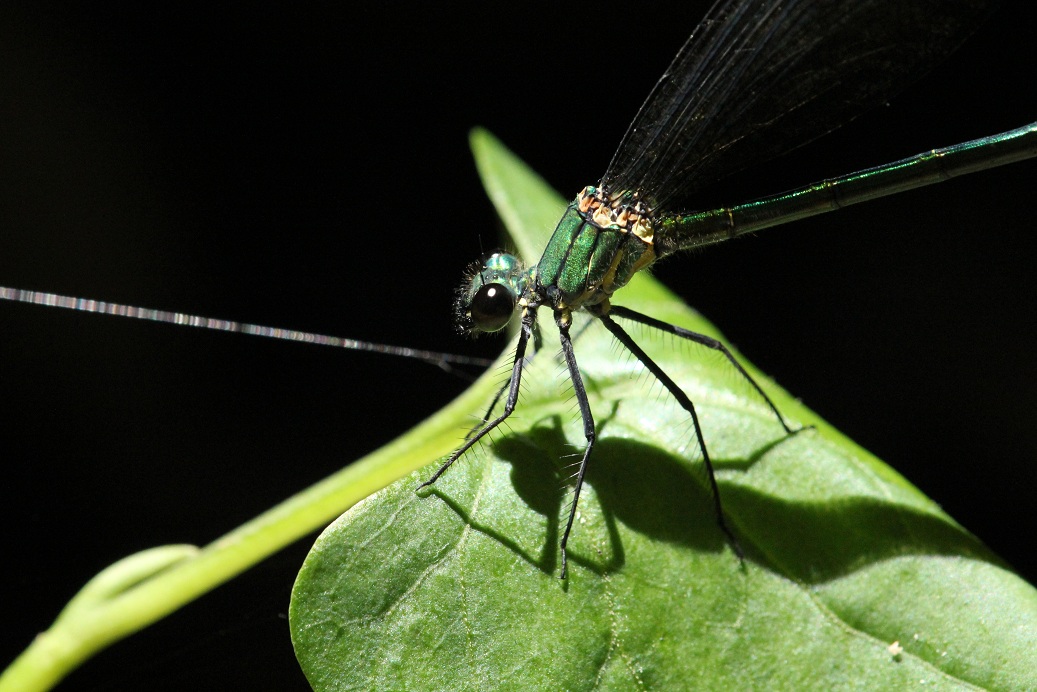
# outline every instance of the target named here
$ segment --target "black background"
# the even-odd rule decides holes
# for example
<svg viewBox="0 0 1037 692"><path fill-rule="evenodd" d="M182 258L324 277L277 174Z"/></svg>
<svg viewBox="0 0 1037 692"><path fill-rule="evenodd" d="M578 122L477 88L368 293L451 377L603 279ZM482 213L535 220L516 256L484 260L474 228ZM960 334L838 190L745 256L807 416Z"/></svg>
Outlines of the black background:
<svg viewBox="0 0 1037 692"><path fill-rule="evenodd" d="M497 241L497 220L479 185L465 140L470 126L487 125L567 196L599 177L643 96L705 10L693 4L516 6L274 5L90 8L4 3L0 19L0 284L448 351L494 355L499 342L464 343L451 329L450 298L464 266ZM3 303L0 307L0 438L5 614L0 664L11 660L89 577L119 557L162 543L205 543L416 424L462 389L464 384L420 363ZM1035 163L1026 162L770 231L662 265L657 273L721 328L743 353L826 419L897 469L1033 581L1037 444L1037 319ZM756 193L771 192L1022 125L1037 115L1037 17L1027 2L1000 10L967 45L912 90L829 137L741 181ZM304 541L161 623L99 655L67 679L67 689L306 689L292 654L285 617L291 583L310 541ZM614 109L583 100L580 89L591 72L615 85ZM717 204L742 201L739 189L726 191Z"/></svg>

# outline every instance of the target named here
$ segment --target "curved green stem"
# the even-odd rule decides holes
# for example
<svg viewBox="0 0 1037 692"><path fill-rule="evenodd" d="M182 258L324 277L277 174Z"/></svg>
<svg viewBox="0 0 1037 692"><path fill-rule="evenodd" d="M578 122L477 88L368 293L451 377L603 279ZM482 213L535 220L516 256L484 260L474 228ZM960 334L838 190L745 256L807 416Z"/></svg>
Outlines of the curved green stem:
<svg viewBox="0 0 1037 692"><path fill-rule="evenodd" d="M0 692L26 692L50 689L85 660L109 645L153 623L232 578L301 537L322 528L355 503L454 449L473 411L479 410L489 399L495 383L494 368L448 406L404 436L285 501L206 546L163 546L127 557L101 572L74 597L48 630L38 635L30 645L0 676ZM474 129L470 142L486 188L521 250L528 255L545 240L529 230L548 233L565 202L486 131Z"/></svg>
<svg viewBox="0 0 1037 692"><path fill-rule="evenodd" d="M301 537L323 527L353 504L448 452L456 445L464 420L486 397L492 381L485 377L448 406L404 436L281 503L202 548L184 545L156 547L120 560L93 578L69 603L48 630L37 635L25 651L0 675L0 692L25 692L50 689L88 658L109 645L153 623L241 573Z"/></svg>

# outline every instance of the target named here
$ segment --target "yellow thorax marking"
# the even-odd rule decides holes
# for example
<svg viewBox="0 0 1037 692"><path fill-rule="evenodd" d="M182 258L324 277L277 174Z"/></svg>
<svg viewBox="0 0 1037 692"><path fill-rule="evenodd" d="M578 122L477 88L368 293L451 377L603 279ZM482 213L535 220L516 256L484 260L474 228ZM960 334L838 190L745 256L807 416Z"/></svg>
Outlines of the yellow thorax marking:
<svg viewBox="0 0 1037 692"><path fill-rule="evenodd" d="M648 244L653 244L654 230L650 216L640 200L629 203L636 199L623 194L612 195L608 198L603 197L601 190L588 186L577 197L577 209L584 214L589 214L592 221L601 228L612 228L633 234Z"/></svg>

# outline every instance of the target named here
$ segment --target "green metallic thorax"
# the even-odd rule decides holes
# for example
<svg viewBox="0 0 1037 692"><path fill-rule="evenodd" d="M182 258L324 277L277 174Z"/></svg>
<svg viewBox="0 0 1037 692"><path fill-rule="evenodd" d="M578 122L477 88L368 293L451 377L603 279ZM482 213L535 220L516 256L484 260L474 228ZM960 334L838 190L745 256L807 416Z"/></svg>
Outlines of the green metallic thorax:
<svg viewBox="0 0 1037 692"><path fill-rule="evenodd" d="M618 217L600 204L595 209L595 188L587 188L567 207L535 269L536 292L556 309L570 310L606 302L615 291L627 284L634 274L652 263L655 257L649 224L628 213Z"/></svg>

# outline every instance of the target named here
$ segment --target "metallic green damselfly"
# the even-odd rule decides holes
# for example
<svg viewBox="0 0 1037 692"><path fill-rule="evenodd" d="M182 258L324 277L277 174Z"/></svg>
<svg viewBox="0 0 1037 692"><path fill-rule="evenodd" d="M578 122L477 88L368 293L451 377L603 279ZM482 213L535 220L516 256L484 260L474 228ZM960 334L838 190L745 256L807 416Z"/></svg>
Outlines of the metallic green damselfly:
<svg viewBox="0 0 1037 692"><path fill-rule="evenodd" d="M765 402L786 434L797 432L725 345L708 335L696 333L613 303L613 296L636 274L668 255L713 244L745 234L981 170L1037 156L1037 123L950 147L946 147L743 204L699 211L674 211L679 200L755 161L767 159L827 132L875 101L901 89L910 77L928 68L973 29L986 10L982 3L916 3L900 12L896 22L889 22L885 3L777 2L770 0L719 0L695 30L640 109L601 180L584 188L567 208L537 264L527 267L511 253L495 253L471 272L457 300L458 322L468 332L500 331L517 311L521 319L511 378L500 394L505 404L498 414L492 405L482 425L421 487L433 484L460 456L507 420L517 407L527 345L538 338L537 312L541 306L551 310L583 423L586 446L573 479L573 496L560 542L562 579L568 570L566 549L597 432L570 332L575 311L589 311L665 388L689 415L706 472L718 524L740 557L743 552L726 520L706 440L694 403L613 317L656 329L720 352ZM600 85L591 69L584 77L591 93Z"/></svg>
<svg viewBox="0 0 1037 692"><path fill-rule="evenodd" d="M423 277L427 277L431 276L433 278L423 278L419 283L420 293L424 295L426 287L430 290L438 288L441 290L441 298L445 296L449 291L449 287L439 287L440 282L435 279L435 275L449 274L449 269L439 269L445 266L440 259L428 260L427 255L428 250L423 250L419 256L411 255L407 263L412 267L419 267L419 260L421 263ZM340 286L343 282L348 287L342 293L346 291L353 296L352 300L355 302L362 302L366 305L375 305L380 303L379 299L368 299L369 291L375 288L377 279L365 277L352 283L348 277L357 277L362 276L361 272L364 267L357 267L356 270L350 269L343 269L342 277L336 277L335 280ZM410 314L410 310L405 311L399 308L403 299L387 299L388 305L382 306L379 311L380 316L384 314L394 329L401 330L413 329L417 331L422 329L421 327L415 328L411 321L418 319L414 315ZM164 295L162 292L149 294L146 298L138 297L133 298L137 302L152 305L167 305L172 304L180 307L177 297L177 290L186 290L183 288L178 288L170 279L174 277L169 277L164 280L164 285L163 290L167 290L168 296ZM938 136L933 138L934 141L929 141L928 137L916 136L913 140L915 144L907 144L906 147L891 156L884 154L878 156L876 160L881 161L893 159L903 154L908 154L923 147L942 145L948 142L947 136ZM34 285L44 288L61 290L66 293L75 293L77 288L82 291L90 277L90 267L96 265L100 265L100 259L89 259L89 265L83 268L84 276L78 277L78 283L72 286L67 287L50 283L33 282L26 285ZM296 228L281 225L281 229L285 234L275 246L278 250L269 250L270 254L288 253L288 249L284 246L295 244L297 245L302 244L303 239L298 239L299 232ZM646 82L639 81L628 86L624 92L630 98L623 102L627 105L624 117L628 118L630 113L633 113L642 92L647 86ZM154 371L145 367L140 367L141 377L155 377L157 381L157 386L162 386L162 383L175 383L179 380L179 375L178 371L174 370L170 372L161 373L157 372L153 375ZM189 304L191 309L221 314L238 314L240 309L233 305L230 307L225 307L216 302L217 307L209 307L203 308L200 303L196 303L193 298ZM200 355L189 358L190 363L195 366L201 366L209 361L216 363L222 363L225 369L230 368L230 361L235 360L225 356L216 356L210 357ZM281 315L274 316L255 311L261 308L248 308L245 313L261 315L264 321L273 322L280 324L299 324L298 319L286 320ZM454 138L451 142L451 146L458 149L458 157L465 155L463 148L460 144L461 140L460 134L476 119L469 118L464 120L464 122L460 122ZM398 416L401 420L407 418L412 414L405 413L401 413L399 407L391 407L387 409L380 411L379 415L381 419L394 419ZM423 314L420 316L429 315L433 320L445 322L445 318L442 311L425 307L418 307L416 311ZM253 274L267 274L274 275L274 270L281 269L276 261L268 265L261 265L255 270L249 270ZM532 109L539 108L542 104L538 101L520 102L519 106L513 104L509 106L512 112L525 111L526 107ZM618 138L619 132L606 136L607 141L599 141L595 140L595 147L600 148L610 149ZM467 233L473 239L468 242L472 248L476 246L475 231L455 230L451 228L450 232L444 232L444 236L454 236ZM318 289L313 289L313 293L307 293L305 298L302 299L302 303L307 306L310 304L316 305L319 296L328 294L321 294ZM221 285L215 282L219 279L214 279L214 285L203 286L205 293L215 295L218 301L223 288ZM43 417L58 409L59 403L54 403L48 406L42 406L37 409L36 417ZM184 451L169 452L168 464L182 463L175 460L183 460L187 458L188 454ZM58 418L65 421L74 421L81 416L73 410L70 412L52 414ZM837 173L848 168L840 164L832 166L826 166L820 174L821 175ZM186 432L192 432L192 424L197 424L198 421L189 421L179 420L175 422L175 427L181 427ZM133 431L135 427L142 431L144 427L156 428L160 426L153 424L144 424L143 428L134 423L123 423L122 427ZM39 261L39 254L28 254L23 263L27 268L34 261ZM345 223L346 215L334 220L333 225L335 226L337 234L343 234L339 228ZM616 57L615 60L632 61L636 61L640 58L635 54L624 53L623 57ZM1001 103L990 98L984 110L989 110L1001 108ZM354 321L360 322L364 316L349 314L345 318L345 322L352 325ZM160 460L156 462L155 468L166 469L171 468L160 461L165 458L167 452L163 451L159 454ZM787 311L790 315L794 316L796 307L785 304L779 299L782 311ZM788 182L792 185L802 182L806 179L811 179L810 177L804 178L801 176L797 178L795 174L790 173L791 178ZM178 343L174 349L182 350L188 348L183 342L185 339L198 338L194 336L188 336L179 339ZM444 246L449 247L449 252L454 258L454 263L459 253L455 246L447 245L447 239L444 239ZM394 159L391 157L396 163L396 169L393 176L398 175L400 167L400 161L406 161L397 153ZM117 452L115 450L96 453L99 458L110 458ZM948 108L945 120L950 120L957 119L959 114ZM430 170L426 173L416 173L414 177L423 181L434 173ZM963 126L960 132L965 133L960 139L980 133L974 132ZM119 269L117 265L101 271L110 275L118 273ZM839 223L835 223L830 231L833 236L837 236L840 232ZM62 392L58 391L48 396L46 400L50 400L62 398ZM32 402L32 398L27 398L19 405L29 410ZM284 269L285 275L290 270L290 265L295 264L298 260L284 262ZM1005 101L1014 103L1017 99L1017 96L1005 93ZM405 239L409 242L402 245L409 245L413 248L418 248L417 239ZM708 261L708 256L701 256L697 261L693 260L695 265L700 265ZM326 422L314 426L314 430L323 430L332 423ZM55 459L68 459L67 452L59 453L55 452ZM380 210L384 210L387 204L385 198L376 203ZM246 178L251 169L247 166L243 166L241 176ZM559 151L558 156L571 158L571 151ZM487 94L483 94L487 100L493 98L493 91L487 87ZM118 336L109 337L114 340L120 337L129 339L140 337L128 336L123 336L120 331ZM379 139L389 140L393 135L386 131ZM148 409L148 404L139 404L129 408L144 409ZM419 102L415 101L411 110L416 113L421 111L418 107ZM278 294L288 295L288 289L284 288L280 288L276 290ZM590 121L595 113L584 112L583 117ZM158 360L169 360L175 363L177 357L174 353L171 357L167 358L155 359ZM924 210L926 206L926 202L923 197L918 203L919 207ZM321 270L314 269L312 265L305 273L309 274L317 273ZM622 110L614 104L610 103L608 110L613 111ZM409 339L402 336L395 340L407 343L413 342ZM55 330L58 335L64 334L66 330L55 326ZM283 458L283 453L274 452L273 459L279 459ZM665 50L672 53L679 41L678 39L673 45ZM296 381L300 383L308 380L313 380L312 376L303 376L301 380ZM353 88L355 92L359 93L363 91L362 84ZM80 327L81 323L77 322L77 330L82 329L88 329L84 322ZM976 205L973 199L962 201L971 206ZM231 424L231 430L235 430L244 423ZM430 229L427 224L422 226L423 231L427 231L431 232L436 229ZM218 248L216 254L223 252L229 252L228 248ZM255 220L250 219L245 223L250 229ZM147 225L141 225L138 221L137 230L146 229ZM421 160L423 164L426 157L423 155L413 157ZM71 216L75 216L72 211L64 211L61 213ZM720 200L716 199L709 200L714 203L718 201L738 201L725 199ZM587 179L581 179L576 185L588 183ZM794 354L789 354L786 359L792 358L797 361L801 359L797 357L793 358ZM209 341L204 339L205 348L220 348L218 347L208 347ZM402 74L398 76L399 83L403 83L404 76ZM434 348L447 349L446 345L439 344L438 347L429 347ZM373 172L367 181L376 181ZM348 201L354 201L357 197L348 195ZM870 162L875 162L871 159L862 162L862 165L866 165ZM104 530L97 530L94 532L100 535L106 532ZM389 184L381 184L383 190L388 189ZM263 297L259 299L269 303L269 297ZM839 153L833 155L837 163L839 160ZM238 283L245 281L235 279L229 283ZM364 262L365 267L375 263L368 261ZM888 248L885 247L878 250L880 252L887 252ZM336 252L326 250L324 254L336 254ZM292 300L288 302L294 305L298 305L298 301ZM302 320L302 324L309 324L305 316ZM187 369L186 364L181 363L178 367ZM106 437L117 438L117 432ZM573 77L567 77L566 82L573 82ZM384 119L386 122L390 122L391 118L387 115ZM423 135L426 139L430 139L431 135L427 133ZM442 196L447 195L441 190L436 193ZM866 326L861 326L863 333L868 331ZM351 329L347 329L345 333L357 333ZM258 296L262 296L258 289L253 291ZM767 303L764 301L764 305L761 305L762 309L766 310L771 308L763 306ZM394 192L393 197L395 200L399 196L397 192ZM149 271L147 262L144 263L145 271ZM331 130L328 130L325 136L331 137ZM319 261L318 257L311 260L315 264ZM266 195L272 200L275 198L273 194ZM576 74L574 67L570 67L572 74ZM531 89L528 87L524 90L528 95ZM416 155L421 153L421 149L415 149ZM904 232L913 232L911 228L906 228ZM5 250L5 254L9 257L13 254ZM340 123L336 122L336 128L341 129ZM952 232L958 229L948 228L948 232ZM748 245L742 245L742 248L749 250ZM596 34L596 40L600 39L602 35ZM382 39L388 42L387 36L383 35ZM546 50L544 55L550 55L550 50ZM950 141L956 141L956 135L949 140ZM396 249L396 252L403 252L405 249ZM430 305L435 305L437 301L430 301ZM493 127L494 122L492 119L488 121ZM840 215L839 220L844 218L848 215ZM277 137L276 133L269 135L273 138ZM425 188L434 188L429 183ZM228 195L227 200L232 199L233 195ZM18 362L11 358L7 362ZM328 211L325 213L330 217L332 213ZM160 443L160 448L165 448L164 444ZM297 307L293 308L284 308L289 310L300 308ZM248 454L254 454L256 451L249 451ZM173 262L172 257L176 255L170 255L170 261ZM338 205L343 206L347 206L344 202ZM487 33L492 27L486 27ZM251 396L256 397L260 394L256 393ZM172 471L163 471L167 475ZM573 61L572 65L581 64ZM281 308L269 308L267 309L276 310ZM411 281L410 274L406 280ZM446 303L445 298L439 302ZM374 186L379 188L379 184L375 183ZM178 230L173 231L179 233L184 231ZM344 251L338 254L345 256ZM576 103L582 103L578 98ZM232 224L237 219L231 219ZM255 162L250 163L254 168ZM782 189L782 187L772 188L773 189ZM327 311L325 306L320 308ZM287 102L287 95L283 97ZM249 141L248 136L243 139ZM356 301L359 297L363 301ZM103 325L100 329L107 329ZM232 271L229 268L223 271ZM97 278L96 281L101 281L101 278ZM762 348L757 348L758 351L762 351ZM427 98L426 100L420 103L427 103ZM333 188L336 186L332 185L328 188ZM809 360L807 367L811 366ZM422 93L419 89L418 96ZM201 177L200 172L196 177ZM490 58L484 57L484 61ZM63 153L64 157L69 153ZM809 280L805 276L803 280ZM223 299L226 300L233 301L233 299ZM67 341L73 341L70 337ZM342 399L341 394L337 398ZM61 337L55 337L51 336L52 339ZM262 366L256 365L257 369ZM116 293L113 295L117 296L120 294ZM218 71L212 71L211 72L218 73ZM898 103L894 101L894 106ZM312 116L314 120L317 116ZM989 130L986 132L991 132L994 130ZM228 245L227 247L237 247ZM220 276L218 272L215 276ZM330 329L325 326L325 330ZM112 382L112 387L116 384ZM681 23L685 22L682 18ZM76 398L74 397L64 397L67 398ZM337 462L337 452L336 455L336 464ZM472 116L475 117L483 117L481 116ZM621 299L622 293L619 294ZM311 396L315 397L316 393ZM58 245L62 245L59 241ZM51 320L49 316L47 320ZM318 439L326 439L322 437ZM320 448L324 448L322 444ZM262 349L261 347L255 350ZM431 284L438 284L434 286Z"/></svg>

